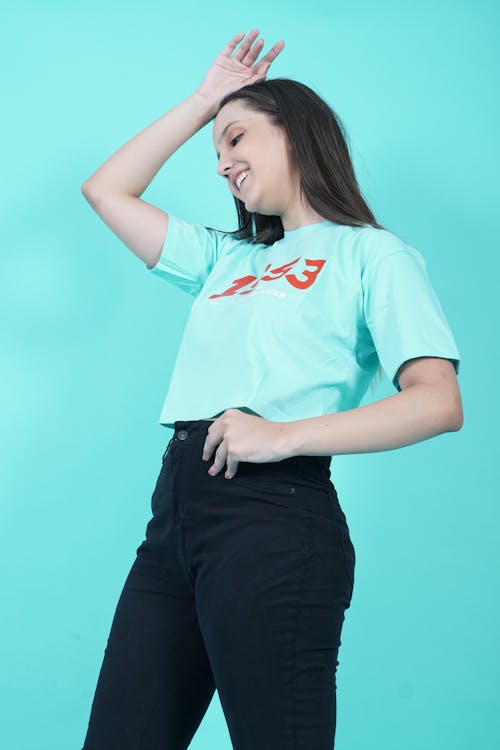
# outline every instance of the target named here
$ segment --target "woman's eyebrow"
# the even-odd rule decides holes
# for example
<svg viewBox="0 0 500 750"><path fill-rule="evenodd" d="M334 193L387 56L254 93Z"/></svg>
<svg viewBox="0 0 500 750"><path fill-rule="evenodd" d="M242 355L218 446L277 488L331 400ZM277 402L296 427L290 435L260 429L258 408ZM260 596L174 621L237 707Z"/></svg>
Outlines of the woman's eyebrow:
<svg viewBox="0 0 500 750"><path fill-rule="evenodd" d="M218 142L219 145L222 141L226 133L230 126L240 121L237 120L236 121L232 121L228 123L222 132ZM219 157L219 153L216 152L216 155L218 159Z"/></svg>

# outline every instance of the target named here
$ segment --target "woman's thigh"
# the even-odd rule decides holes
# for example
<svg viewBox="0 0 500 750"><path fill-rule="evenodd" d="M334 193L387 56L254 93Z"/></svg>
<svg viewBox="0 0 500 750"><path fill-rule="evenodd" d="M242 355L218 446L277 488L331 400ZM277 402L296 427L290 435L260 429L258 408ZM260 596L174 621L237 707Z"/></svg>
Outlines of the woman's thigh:
<svg viewBox="0 0 500 750"><path fill-rule="evenodd" d="M217 687L234 750L332 750L336 723L336 670L345 610L349 607L354 583L354 550L333 483L325 480L326 457L297 457L273 464L240 463L234 477L227 481L222 473L211 478L201 454L209 423L194 425L184 421L166 453L152 500L152 517L117 606L95 694L84 750L152 750L158 746L174 750L188 747Z"/></svg>
<svg viewBox="0 0 500 750"><path fill-rule="evenodd" d="M163 523L156 526L149 521L147 538L138 549L136 558L127 577L115 611L97 683L83 750L155 750L161 748L180 750L187 748L209 705L215 689L213 676L198 623L193 592L179 563L174 528L163 515ZM162 496L168 491L163 469L153 496L153 508L162 507ZM159 534L161 529L162 560L154 553L160 549Z"/></svg>
<svg viewBox="0 0 500 750"><path fill-rule="evenodd" d="M296 472L267 467L251 468L247 465L229 481L222 474L205 480L198 476L204 498L184 519L183 547L195 587L199 624L205 641L221 703L235 750L295 750L299 749L332 750L336 724L336 671L345 610L350 606L354 581L354 552L345 518L332 483L323 481L317 482Z"/></svg>

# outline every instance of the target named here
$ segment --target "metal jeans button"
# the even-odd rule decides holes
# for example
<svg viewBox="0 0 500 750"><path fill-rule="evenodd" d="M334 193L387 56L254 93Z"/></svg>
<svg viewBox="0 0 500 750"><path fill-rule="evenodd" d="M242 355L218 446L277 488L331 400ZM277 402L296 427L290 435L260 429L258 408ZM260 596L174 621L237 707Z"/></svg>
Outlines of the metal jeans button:
<svg viewBox="0 0 500 750"><path fill-rule="evenodd" d="M177 437L181 440L187 439L186 438L188 434L186 430L180 430L177 435Z"/></svg>

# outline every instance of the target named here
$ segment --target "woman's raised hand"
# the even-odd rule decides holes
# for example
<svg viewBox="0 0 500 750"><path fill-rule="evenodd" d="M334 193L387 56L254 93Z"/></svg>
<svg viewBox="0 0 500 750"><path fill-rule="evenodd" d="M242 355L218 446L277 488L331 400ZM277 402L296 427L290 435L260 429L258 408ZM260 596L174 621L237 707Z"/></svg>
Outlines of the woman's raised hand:
<svg viewBox="0 0 500 750"><path fill-rule="evenodd" d="M233 37L226 45L213 62L197 91L213 108L214 114L218 109L219 103L224 96L245 86L265 79L268 70L272 62L285 46L285 41L278 41L261 60L255 66L254 64L264 45L264 39L255 40L259 33L259 29L254 29L246 35L242 32ZM241 41L241 45L231 58L230 54Z"/></svg>

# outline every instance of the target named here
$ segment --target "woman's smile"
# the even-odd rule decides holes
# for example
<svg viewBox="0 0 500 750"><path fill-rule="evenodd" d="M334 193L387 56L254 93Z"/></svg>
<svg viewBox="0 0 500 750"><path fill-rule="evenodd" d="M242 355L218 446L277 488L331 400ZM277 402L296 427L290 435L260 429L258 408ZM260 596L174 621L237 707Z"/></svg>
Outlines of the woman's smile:
<svg viewBox="0 0 500 750"><path fill-rule="evenodd" d="M243 184L247 182L247 178L249 177L249 173L248 173L239 184L239 190L243 189L242 188Z"/></svg>

